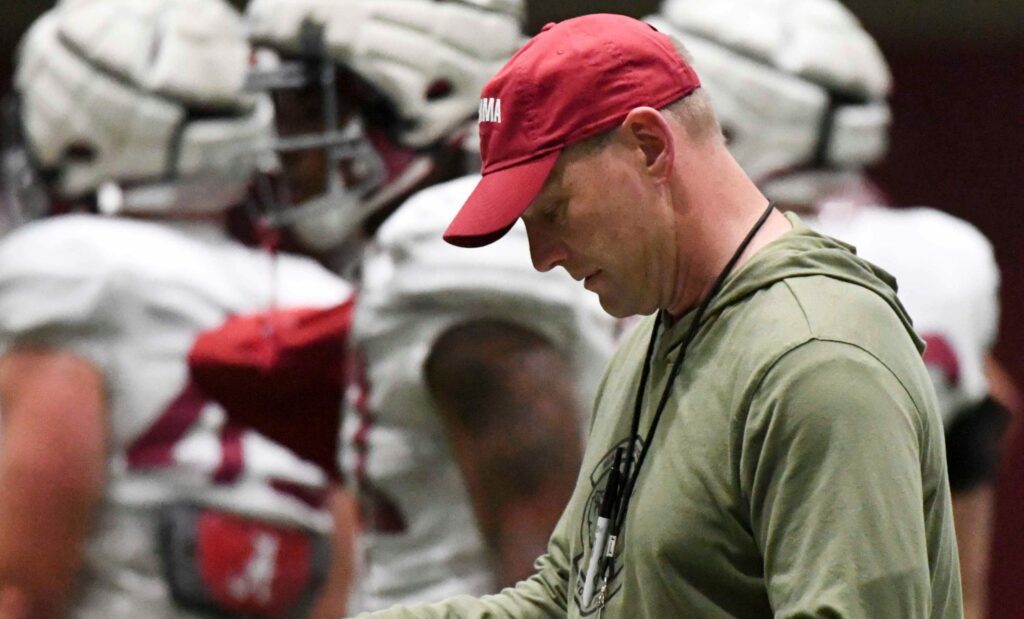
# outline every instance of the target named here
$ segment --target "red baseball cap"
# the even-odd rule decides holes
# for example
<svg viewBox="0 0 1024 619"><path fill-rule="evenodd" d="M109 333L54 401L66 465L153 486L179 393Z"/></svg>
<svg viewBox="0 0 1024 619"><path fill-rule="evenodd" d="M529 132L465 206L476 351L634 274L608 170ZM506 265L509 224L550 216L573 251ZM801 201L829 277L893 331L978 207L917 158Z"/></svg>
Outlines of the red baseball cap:
<svg viewBox="0 0 1024 619"><path fill-rule="evenodd" d="M644 22L622 15L594 14L548 24L509 60L483 89L479 113L483 177L443 235L446 242L463 247L477 247L491 243L505 234L541 191L563 148L599 134L620 124L632 109L642 106L662 108L694 91L701 84L695 72L678 54L670 38Z"/></svg>

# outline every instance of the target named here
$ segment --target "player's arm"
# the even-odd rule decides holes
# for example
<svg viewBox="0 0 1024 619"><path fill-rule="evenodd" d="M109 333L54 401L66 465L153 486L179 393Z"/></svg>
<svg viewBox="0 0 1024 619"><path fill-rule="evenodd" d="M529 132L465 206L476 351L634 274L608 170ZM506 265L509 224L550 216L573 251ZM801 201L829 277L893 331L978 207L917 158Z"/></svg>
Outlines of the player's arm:
<svg viewBox="0 0 1024 619"><path fill-rule="evenodd" d="M79 357L55 350L16 347L0 357L0 583L4 590L4 610L16 608L27 617L60 616L80 564L86 535L105 483L106 410L102 375L91 363Z"/></svg>
<svg viewBox="0 0 1024 619"><path fill-rule="evenodd" d="M337 485L331 491L328 504L332 516L333 528L331 543L331 566L321 594L310 615L310 619L335 619L346 616L348 603L354 575L355 537L358 524L357 508L355 499L344 487Z"/></svg>
<svg viewBox="0 0 1024 619"><path fill-rule="evenodd" d="M999 474L995 488L995 498L992 502L992 532L986 564L989 568L987 576L985 607L990 618L1010 617L1019 612L1021 595L1020 580L1020 567L1024 551L1024 513L1019 507L1024 504L1024 421L1021 414L1024 409L1020 393L1004 369L993 361L986 366L986 373L989 383L990 394L1010 411L1010 422L1000 444L1000 457Z"/></svg>
<svg viewBox="0 0 1024 619"><path fill-rule="evenodd" d="M571 495L582 455L580 423L583 418L575 388L574 371L563 354L542 337L527 329L505 322L480 320L457 325L446 332L436 341L424 367L428 387L451 436L455 454L465 479L481 530L496 558L502 585L509 585L532 575L534 561L543 554L555 525Z"/></svg>
<svg viewBox="0 0 1024 619"><path fill-rule="evenodd" d="M1024 407L1024 397L1007 370L990 352L985 359L985 373L989 388L990 396L997 402L1010 414L1011 418L1017 418Z"/></svg>
<svg viewBox="0 0 1024 619"><path fill-rule="evenodd" d="M947 456L963 586L965 618L979 619L987 617L989 576L995 515L995 482L1001 452L1000 445L1009 425L1017 419L1015 413L1020 407L1020 396L1012 380L996 360L990 354L986 359L986 375L991 397L963 411L953 419L946 433Z"/></svg>
<svg viewBox="0 0 1024 619"><path fill-rule="evenodd" d="M995 482L999 461L999 447L1002 435L1009 421L1009 414L1004 406L990 396L967 407L956 414L946 428L946 449L955 526L959 552L966 619L982 619L986 617L988 572L995 505Z"/></svg>

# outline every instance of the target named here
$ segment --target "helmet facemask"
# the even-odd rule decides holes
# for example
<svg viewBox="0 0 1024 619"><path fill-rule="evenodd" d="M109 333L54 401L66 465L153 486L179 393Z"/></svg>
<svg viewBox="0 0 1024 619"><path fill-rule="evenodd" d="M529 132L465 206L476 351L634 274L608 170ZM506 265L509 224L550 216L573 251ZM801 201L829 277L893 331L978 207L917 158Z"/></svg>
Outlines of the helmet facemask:
<svg viewBox="0 0 1024 619"><path fill-rule="evenodd" d="M523 42L519 27L522 0L403 0L395 3L372 0L251 0L246 7L250 40L266 50L257 60L258 75L252 82L275 92L280 142L278 154L287 195L278 194L273 220L284 222L291 233L308 248L333 252L356 237L366 238L407 197L420 188L464 174L472 167L463 150L478 110L480 88ZM322 138L337 131L337 141ZM316 149L318 162L306 157ZM300 88L307 96L294 96Z"/></svg>
<svg viewBox="0 0 1024 619"><path fill-rule="evenodd" d="M263 49L247 84L252 89L270 92L275 105L277 133L272 145L278 161L277 172L261 180L259 191L263 222L274 229L285 230L305 249L318 253L338 253L344 246L362 240L370 223L426 181L436 167L430 152L401 148L389 134L388 126L397 122L387 103L354 76L324 56L317 27L308 24L305 53L284 60Z"/></svg>

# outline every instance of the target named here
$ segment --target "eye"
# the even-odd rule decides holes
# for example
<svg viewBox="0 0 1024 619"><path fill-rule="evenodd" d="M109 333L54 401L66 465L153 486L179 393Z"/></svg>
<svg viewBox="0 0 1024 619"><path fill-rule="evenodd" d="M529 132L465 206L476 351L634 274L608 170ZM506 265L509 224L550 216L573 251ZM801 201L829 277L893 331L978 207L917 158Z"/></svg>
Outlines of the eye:
<svg viewBox="0 0 1024 619"><path fill-rule="evenodd" d="M567 204L565 200L554 200L549 203L542 212L544 219L550 222L555 223L561 220Z"/></svg>

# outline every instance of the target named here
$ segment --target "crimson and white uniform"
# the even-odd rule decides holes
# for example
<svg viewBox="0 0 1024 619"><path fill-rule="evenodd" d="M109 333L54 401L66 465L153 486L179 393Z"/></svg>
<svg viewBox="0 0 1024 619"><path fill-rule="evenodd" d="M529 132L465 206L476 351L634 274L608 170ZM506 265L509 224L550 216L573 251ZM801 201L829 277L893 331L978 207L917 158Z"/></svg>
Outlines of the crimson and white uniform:
<svg viewBox="0 0 1024 619"><path fill-rule="evenodd" d="M340 371L340 349L350 317L351 287L309 259L271 255L242 246L207 224L160 224L88 215L65 215L33 222L12 232L0 242L0 352L15 343L38 344L70 351L92 362L104 376L108 406L108 485L88 546L72 616L100 619L204 616L185 612L171 602L158 543L158 512L172 504L199 505L300 531L326 533L331 523L322 501L337 440L316 440L340 403L341 379L304 399L291 394L287 364L321 338L317 360ZM291 575L275 573L275 562L288 551L282 540L252 539L253 574L225 575L228 596L244 603L246 596L270 595ZM309 445L304 446L284 425L308 429ZM315 322L318 336L303 332Z"/></svg>
<svg viewBox="0 0 1024 619"><path fill-rule="evenodd" d="M384 223L364 265L364 283L356 308L353 339L365 371L347 399L343 468L356 482L367 529L362 541L362 564L352 610L370 610L401 603L441 599L455 594L483 594L496 591L493 570L445 429L424 382L423 365L436 339L450 327L473 319L488 318L510 321L543 335L570 358L582 391L580 401L589 415L593 394L614 345L614 321L601 310L596 297L562 272L537 273L530 262L525 230L520 222L504 239L490 246L472 251L450 246L441 239L446 226L479 180L473 175L428 188L414 196Z"/></svg>
<svg viewBox="0 0 1024 619"><path fill-rule="evenodd" d="M809 220L808 224L819 231L855 246L859 255L883 268L896 277L899 297L913 320L915 328L927 344L925 359L933 378L944 422L947 426L964 407L977 403L989 394L985 372L985 358L994 343L997 331L999 273L990 242L969 223L932 208L893 208L861 204L836 198L822 203L818 217Z"/></svg>

